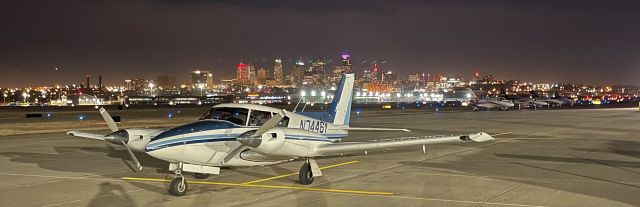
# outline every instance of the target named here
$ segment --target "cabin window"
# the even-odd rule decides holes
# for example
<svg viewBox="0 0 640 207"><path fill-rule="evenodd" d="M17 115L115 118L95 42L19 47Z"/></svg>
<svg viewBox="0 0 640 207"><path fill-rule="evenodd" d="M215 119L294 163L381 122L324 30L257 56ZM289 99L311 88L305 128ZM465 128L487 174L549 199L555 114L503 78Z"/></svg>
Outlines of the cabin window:
<svg viewBox="0 0 640 207"><path fill-rule="evenodd" d="M248 109L240 108L213 108L210 110L201 117L200 120L209 119L225 120L238 125L244 126L246 123L248 113Z"/></svg>
<svg viewBox="0 0 640 207"><path fill-rule="evenodd" d="M249 126L261 126L268 120L272 117L272 113L270 112L253 110L252 109L249 121Z"/></svg>
<svg viewBox="0 0 640 207"><path fill-rule="evenodd" d="M275 126L280 127L288 127L289 119L289 117L285 117Z"/></svg>

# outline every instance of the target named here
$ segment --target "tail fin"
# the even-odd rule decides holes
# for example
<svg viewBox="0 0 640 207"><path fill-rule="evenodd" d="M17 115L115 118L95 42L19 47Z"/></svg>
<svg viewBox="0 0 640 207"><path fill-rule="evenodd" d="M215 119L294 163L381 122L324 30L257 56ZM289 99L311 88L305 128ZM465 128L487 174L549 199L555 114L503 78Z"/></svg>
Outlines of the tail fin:
<svg viewBox="0 0 640 207"><path fill-rule="evenodd" d="M349 124L351 108L353 96L353 89L355 78L355 74L344 74L340 83L337 88L332 102L328 109L328 120L332 120L334 124L339 125L343 125L348 126Z"/></svg>

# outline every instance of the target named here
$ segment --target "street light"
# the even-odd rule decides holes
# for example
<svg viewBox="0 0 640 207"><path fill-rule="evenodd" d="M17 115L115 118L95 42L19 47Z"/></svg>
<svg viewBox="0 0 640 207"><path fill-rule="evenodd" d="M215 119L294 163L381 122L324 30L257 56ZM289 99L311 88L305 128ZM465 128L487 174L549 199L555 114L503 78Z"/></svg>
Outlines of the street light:
<svg viewBox="0 0 640 207"><path fill-rule="evenodd" d="M28 95L26 92L23 92L22 95L24 98L24 103L27 103L27 99Z"/></svg>
<svg viewBox="0 0 640 207"><path fill-rule="evenodd" d="M203 92L204 86L203 84L198 84L198 87L201 91L201 96L203 96Z"/></svg>

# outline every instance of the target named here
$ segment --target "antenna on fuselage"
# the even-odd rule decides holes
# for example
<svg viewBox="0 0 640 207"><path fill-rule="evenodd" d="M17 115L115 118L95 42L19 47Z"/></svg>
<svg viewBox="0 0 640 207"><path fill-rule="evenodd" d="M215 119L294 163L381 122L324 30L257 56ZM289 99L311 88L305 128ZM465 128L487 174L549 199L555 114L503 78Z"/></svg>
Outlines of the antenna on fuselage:
<svg viewBox="0 0 640 207"><path fill-rule="evenodd" d="M304 96L301 96L301 97L293 110L294 113L297 112L297 109L301 101L302 102L304 98ZM304 109L303 110L304 112Z"/></svg>

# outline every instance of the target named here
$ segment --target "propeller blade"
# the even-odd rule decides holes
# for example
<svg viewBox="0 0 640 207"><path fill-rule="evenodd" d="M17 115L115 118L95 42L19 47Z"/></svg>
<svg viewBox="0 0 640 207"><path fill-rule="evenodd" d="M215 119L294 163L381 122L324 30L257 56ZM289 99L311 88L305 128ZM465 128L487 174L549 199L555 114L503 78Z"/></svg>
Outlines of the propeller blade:
<svg viewBox="0 0 640 207"><path fill-rule="evenodd" d="M240 144L239 145L228 153L223 159L222 165L223 165L239 154L244 150L244 145Z"/></svg>
<svg viewBox="0 0 640 207"><path fill-rule="evenodd" d="M99 110L103 118L107 124L109 128L112 132L114 132L118 131L118 128L115 122L108 112L104 108L100 108L100 110Z"/></svg>
<svg viewBox="0 0 640 207"><path fill-rule="evenodd" d="M142 167L140 163L128 145L123 141L121 141L122 144L126 149L130 155L132 159L136 165L137 169L140 171L142 171Z"/></svg>
<svg viewBox="0 0 640 207"><path fill-rule="evenodd" d="M264 133L273 128L284 118L284 111L281 113L279 113L274 116L265 122L252 136L253 137L259 137Z"/></svg>

